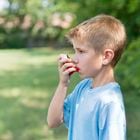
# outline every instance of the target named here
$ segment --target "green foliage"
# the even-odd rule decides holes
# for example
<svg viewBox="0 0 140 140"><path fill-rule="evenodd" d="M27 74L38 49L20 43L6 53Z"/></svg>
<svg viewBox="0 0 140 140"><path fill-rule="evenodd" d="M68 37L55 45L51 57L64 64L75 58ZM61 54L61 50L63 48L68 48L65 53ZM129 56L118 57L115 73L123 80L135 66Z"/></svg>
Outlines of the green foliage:
<svg viewBox="0 0 140 140"><path fill-rule="evenodd" d="M126 107L127 125L127 134L128 140L138 140L140 136L139 134L140 130L140 128L138 127L140 123L140 109L139 111L140 103L139 105L140 101L140 70L139 72L140 67L140 63L139 59L140 55L140 47L139 49L140 43L140 38L137 39L132 41L126 50L116 70L116 72L118 80L122 86L122 89L124 93L124 98Z"/></svg>
<svg viewBox="0 0 140 140"><path fill-rule="evenodd" d="M2 47L8 47L12 48L15 46L16 48L23 47L23 46L30 47L31 42L33 42L31 46L35 46L36 42L35 40L38 40L46 42L45 43L49 41L49 40L53 40L57 41L60 39L64 38L64 35L70 27L71 27L78 24L84 20L85 20L98 14L99 14L103 13L112 15L118 18L125 24L127 31L128 36L128 40L129 42L134 39L135 39L139 36L140 32L139 27L140 29L140 1L138 0L111 0L113 1L107 0L71 0L36 0L38 1L30 0L21 0L23 1L15 0L9 0L9 7L2 12L0 14L5 20L6 21L2 24L0 23L1 28L2 28L6 31L0 37L0 43ZM65 28L61 27L60 25L56 26L52 24L52 19L56 13L58 13L62 16L58 18L60 18L62 22L66 13L69 13L73 15L73 21L69 27ZM14 26L10 27L10 28L5 25L10 24L12 24L7 22L10 22L16 21L18 18L19 22ZM10 40L6 37L10 35L10 36L16 36L11 39L10 43L5 43L4 39L5 40ZM22 34L19 37L21 41L19 41L20 43L18 44L15 39L17 34ZM26 25L29 24L28 27L23 27L23 22L24 24L26 20ZM13 34L13 30L17 31L15 32L17 33ZM57 20L56 18L55 16L55 20Z"/></svg>
<svg viewBox="0 0 140 140"><path fill-rule="evenodd" d="M122 81L123 86L127 92L128 90L130 94L135 92L135 94L140 95L140 70L139 72L140 67L140 63L139 59L140 55L140 47L139 49L140 43L140 38L137 39L132 41L131 43L126 50L126 51L122 59L119 67L119 71L122 71L120 76L119 74L120 79L121 77L120 81ZM129 80L129 85L128 83Z"/></svg>
<svg viewBox="0 0 140 140"><path fill-rule="evenodd" d="M94 16L98 14L102 14L103 13L112 15L118 18L123 21L123 22L126 26L128 33L129 39L135 38L139 36L140 32L140 30L138 30L140 27L140 7L140 1L138 0L111 0L113 1L107 0L99 0L101 1L95 0L85 0L87 1L82 0L78 0L74 3L78 3L79 5L77 9L76 15L78 23L86 19Z"/></svg>

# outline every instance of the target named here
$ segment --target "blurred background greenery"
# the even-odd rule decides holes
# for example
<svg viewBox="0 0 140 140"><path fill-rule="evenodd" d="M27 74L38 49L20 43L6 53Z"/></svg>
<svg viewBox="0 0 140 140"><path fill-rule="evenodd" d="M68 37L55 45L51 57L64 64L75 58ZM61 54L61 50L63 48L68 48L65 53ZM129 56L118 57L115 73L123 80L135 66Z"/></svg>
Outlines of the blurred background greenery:
<svg viewBox="0 0 140 140"><path fill-rule="evenodd" d="M56 62L58 54L65 53L74 54L70 46L67 42L64 37L68 30L72 27L84 20L99 14L103 13L112 15L120 19L126 27L128 36L128 41L126 50L121 60L116 68L116 72L117 78L122 87L126 109L127 125L127 136L128 140L139 140L140 138L140 81L140 63L139 59L140 55L140 1L138 0L81 0L5 0L0 0L0 76L0 140L67 140L67 131L64 126L62 126L56 129L50 129L47 127L46 118L48 106L58 81L57 66ZM71 81L71 86L69 90L70 92L79 79L78 74L73 74Z"/></svg>

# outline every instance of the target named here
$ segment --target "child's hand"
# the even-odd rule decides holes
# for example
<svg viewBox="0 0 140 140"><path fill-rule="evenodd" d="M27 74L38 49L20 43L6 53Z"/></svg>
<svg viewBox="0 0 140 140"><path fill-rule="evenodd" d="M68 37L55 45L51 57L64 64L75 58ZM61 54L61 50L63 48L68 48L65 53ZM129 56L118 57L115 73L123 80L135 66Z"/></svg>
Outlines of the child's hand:
<svg viewBox="0 0 140 140"><path fill-rule="evenodd" d="M63 84L68 85L69 79L71 75L75 72L78 72L79 70L76 66L72 59L67 55L65 54L61 54L59 57L58 61L59 65L59 72L60 82Z"/></svg>

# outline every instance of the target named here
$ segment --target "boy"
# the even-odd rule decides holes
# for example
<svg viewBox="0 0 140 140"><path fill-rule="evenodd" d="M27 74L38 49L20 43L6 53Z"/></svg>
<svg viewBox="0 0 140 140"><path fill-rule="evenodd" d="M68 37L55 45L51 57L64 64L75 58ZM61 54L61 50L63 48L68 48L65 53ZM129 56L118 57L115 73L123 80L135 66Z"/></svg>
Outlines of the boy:
<svg viewBox="0 0 140 140"><path fill-rule="evenodd" d="M71 59L63 54L61 54L58 61L59 65L59 72L60 78L59 83L54 96L52 100L48 111L48 115L47 119L49 127L56 127L64 122L68 129L68 139L71 140L125 140L126 126L125 114L122 94L119 85L115 80L114 72L114 68L116 64L120 58L123 51L125 47L126 41L126 36L125 29L122 23L117 19L111 16L107 15L99 15L86 21L73 28L68 35L68 38L73 45L75 52L74 58ZM66 97L67 90L69 83L69 78L72 73L78 71L81 78L83 79L76 87L71 94Z"/></svg>

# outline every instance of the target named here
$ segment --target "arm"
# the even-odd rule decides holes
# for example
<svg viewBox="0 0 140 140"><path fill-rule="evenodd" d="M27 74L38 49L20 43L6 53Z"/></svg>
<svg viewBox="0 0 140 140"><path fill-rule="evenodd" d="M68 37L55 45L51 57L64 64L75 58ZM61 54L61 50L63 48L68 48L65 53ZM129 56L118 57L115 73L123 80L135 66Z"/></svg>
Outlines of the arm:
<svg viewBox="0 0 140 140"><path fill-rule="evenodd" d="M59 76L60 78L58 86L53 97L48 110L48 114L47 118L48 126L51 127L56 127L60 125L63 121L63 108L64 100L66 96L67 91L69 82L69 77L70 79L69 75L70 73L76 71L75 66L71 59L67 58L61 59L65 56L64 55L60 55L58 63L59 63L59 68L58 66L59 72Z"/></svg>
<svg viewBox="0 0 140 140"><path fill-rule="evenodd" d="M52 99L52 100L49 107L48 114L47 118L48 126L52 128L52 127L56 127L60 125L63 121L63 105L67 90L67 86L62 85L64 84L59 83L53 98Z"/></svg>

